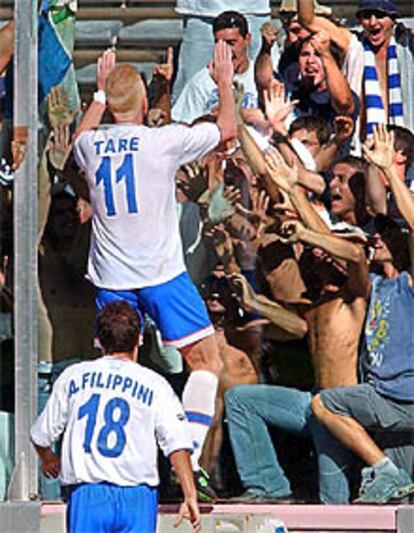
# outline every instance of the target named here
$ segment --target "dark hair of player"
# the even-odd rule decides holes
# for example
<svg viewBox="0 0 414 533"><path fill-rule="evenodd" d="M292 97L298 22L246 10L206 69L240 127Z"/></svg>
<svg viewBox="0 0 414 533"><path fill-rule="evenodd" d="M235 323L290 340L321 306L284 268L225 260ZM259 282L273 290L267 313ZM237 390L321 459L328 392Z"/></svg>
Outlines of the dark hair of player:
<svg viewBox="0 0 414 533"><path fill-rule="evenodd" d="M138 342L140 333L140 319L137 313L130 304L124 301L116 301L108 304L100 311L97 321L97 335L100 343L106 354L119 353L128 353L132 352Z"/></svg>

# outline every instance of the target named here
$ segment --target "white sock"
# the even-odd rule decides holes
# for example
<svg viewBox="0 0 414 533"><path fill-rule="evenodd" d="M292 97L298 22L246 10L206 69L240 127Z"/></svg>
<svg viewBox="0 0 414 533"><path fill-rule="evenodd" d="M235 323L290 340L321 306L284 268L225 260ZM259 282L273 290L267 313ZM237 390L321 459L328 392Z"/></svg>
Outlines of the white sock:
<svg viewBox="0 0 414 533"><path fill-rule="evenodd" d="M204 370L196 370L191 373L185 385L182 397L183 406L190 424L192 435L194 450L191 459L193 470L196 471L200 468L198 463L206 436L213 419L215 406L215 402L218 384L218 378L214 373Z"/></svg>

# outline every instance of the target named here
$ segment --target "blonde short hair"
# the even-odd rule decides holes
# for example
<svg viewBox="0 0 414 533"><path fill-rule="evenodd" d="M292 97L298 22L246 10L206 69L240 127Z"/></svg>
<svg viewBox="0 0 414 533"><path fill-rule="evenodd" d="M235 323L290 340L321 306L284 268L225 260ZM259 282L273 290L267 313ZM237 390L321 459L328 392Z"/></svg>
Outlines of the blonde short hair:
<svg viewBox="0 0 414 533"><path fill-rule="evenodd" d="M146 94L146 90L144 84L140 75L133 66L129 64L125 64L116 67L109 75L106 80L106 95L108 107L111 112L115 114L126 114L131 112L138 111Z"/></svg>

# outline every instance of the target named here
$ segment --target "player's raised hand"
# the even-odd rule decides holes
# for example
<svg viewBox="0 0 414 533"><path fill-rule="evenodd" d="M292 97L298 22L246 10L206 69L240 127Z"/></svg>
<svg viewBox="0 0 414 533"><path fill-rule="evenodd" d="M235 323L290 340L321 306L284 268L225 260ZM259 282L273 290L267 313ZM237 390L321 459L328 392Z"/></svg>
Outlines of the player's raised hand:
<svg viewBox="0 0 414 533"><path fill-rule="evenodd" d="M97 65L97 90L105 90L105 84L106 80L110 73L114 70L116 61L116 55L114 50L108 48L102 55L98 60Z"/></svg>
<svg viewBox="0 0 414 533"><path fill-rule="evenodd" d="M167 59L165 63L157 64L154 69L154 75L162 78L169 82L172 80L173 75L174 71L173 64L173 48L168 46L167 53Z"/></svg>
<svg viewBox="0 0 414 533"><path fill-rule="evenodd" d="M219 85L231 85L233 81L234 69L232 61L232 54L231 49L226 42L219 40L215 45L214 50L213 61L209 63L209 70L210 74L218 86Z"/></svg>

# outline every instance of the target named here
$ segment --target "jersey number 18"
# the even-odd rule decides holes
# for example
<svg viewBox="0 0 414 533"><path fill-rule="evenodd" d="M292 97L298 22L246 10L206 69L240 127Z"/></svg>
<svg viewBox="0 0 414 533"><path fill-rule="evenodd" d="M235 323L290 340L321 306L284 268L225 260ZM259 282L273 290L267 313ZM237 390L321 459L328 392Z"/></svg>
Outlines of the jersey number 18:
<svg viewBox="0 0 414 533"><path fill-rule="evenodd" d="M130 406L126 400L116 397L109 400L104 407L104 424L100 429L97 438L97 449L103 456L113 458L118 457L122 452L126 443L126 437L124 427L129 420L130 412ZM86 416L87 420L85 434L83 445L85 452L90 454L92 441L94 435L98 409L101 397L99 394L93 394L87 402L80 407L78 414L78 421ZM110 436L112 432L115 436L115 439L111 439L113 441L110 446ZM115 417L116 411L120 413Z"/></svg>

